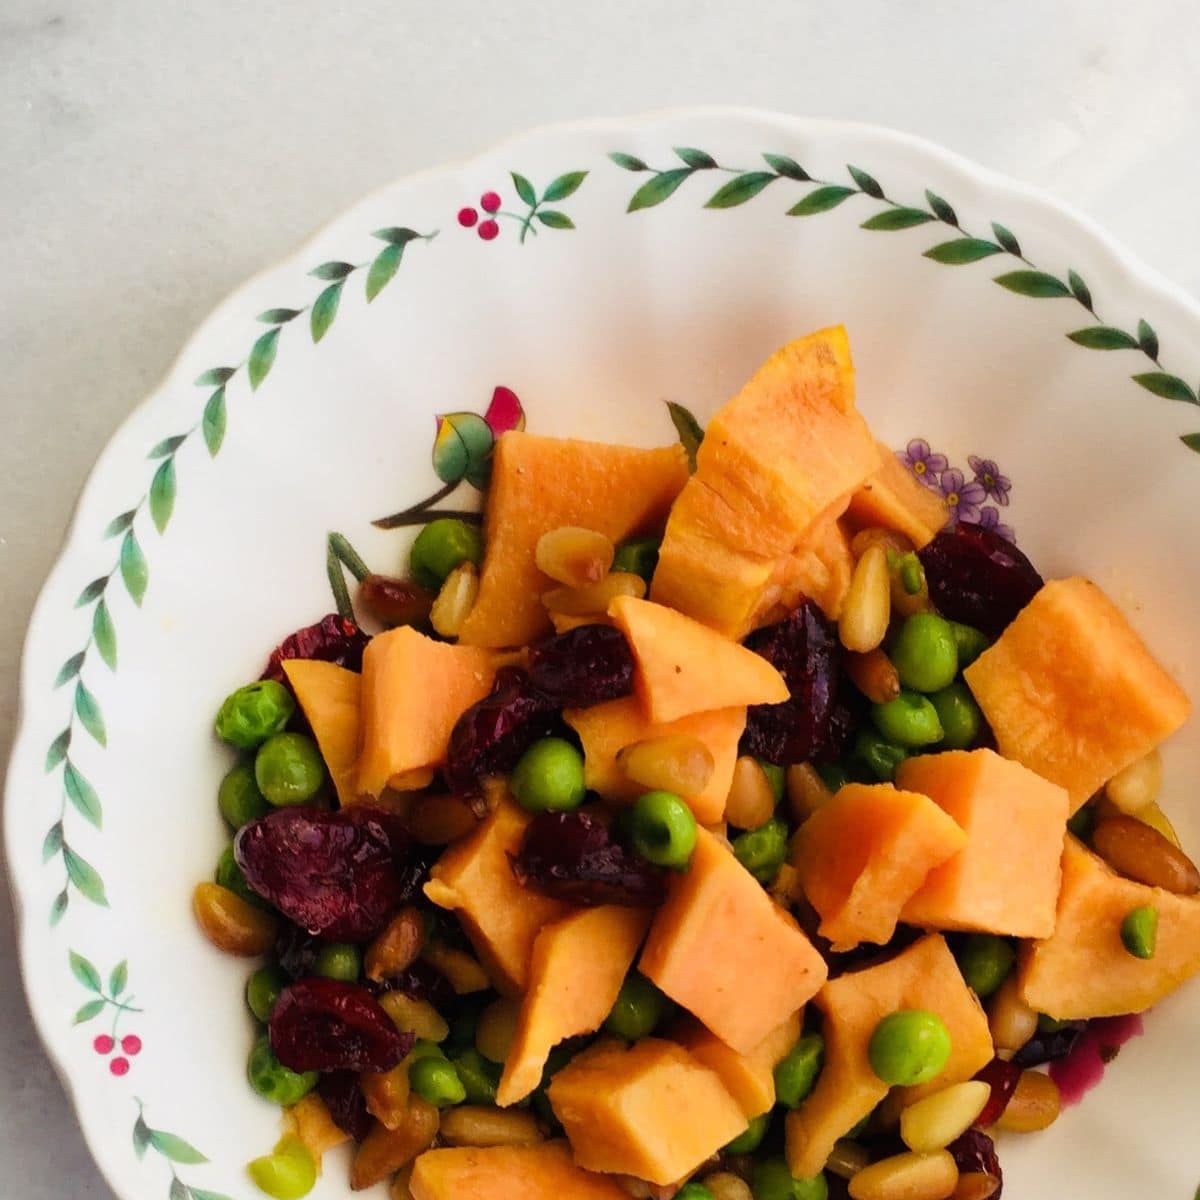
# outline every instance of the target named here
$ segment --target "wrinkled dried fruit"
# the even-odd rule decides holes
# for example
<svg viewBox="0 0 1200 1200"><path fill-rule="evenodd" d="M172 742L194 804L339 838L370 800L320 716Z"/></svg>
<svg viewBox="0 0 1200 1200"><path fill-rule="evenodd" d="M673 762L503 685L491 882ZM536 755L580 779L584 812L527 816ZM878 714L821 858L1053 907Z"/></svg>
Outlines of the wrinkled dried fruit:
<svg viewBox="0 0 1200 1200"><path fill-rule="evenodd" d="M995 1058L976 1074L975 1078L988 1084L991 1089L990 1098L974 1124L977 1128L984 1129L994 1125L1008 1105L1020 1079L1022 1069L1010 1062Z"/></svg>
<svg viewBox="0 0 1200 1200"><path fill-rule="evenodd" d="M372 1120L359 1081L359 1074L353 1070L327 1072L320 1077L317 1090L335 1124L360 1143L371 1129Z"/></svg>
<svg viewBox="0 0 1200 1200"><path fill-rule="evenodd" d="M547 639L531 649L529 659L529 681L536 689L561 707L584 707L627 696L632 691L634 675L634 658L623 633L613 626L592 624L580 626Z"/></svg>
<svg viewBox="0 0 1200 1200"><path fill-rule="evenodd" d="M434 592L421 587L410 581L371 573L363 579L358 592L358 599L361 605L385 626L394 627L404 625L422 626L428 624L433 603L436 597Z"/></svg>
<svg viewBox="0 0 1200 1200"><path fill-rule="evenodd" d="M281 666L283 661L293 659L312 659L334 663L354 671L361 671L363 652L369 639L354 622L337 614L329 614L313 625L298 630L284 639L271 655L261 678L275 680L289 686Z"/></svg>
<svg viewBox="0 0 1200 1200"><path fill-rule="evenodd" d="M961 1175L970 1174L985 1174L995 1179L998 1185L992 1195L997 1200L1001 1196L1003 1181L1003 1177L993 1140L978 1129L971 1129L950 1144L947 1149L955 1161Z"/></svg>
<svg viewBox="0 0 1200 1200"><path fill-rule="evenodd" d="M547 813L537 816L527 829L519 852L513 859L513 870L520 882L550 896L580 905L613 904L634 907L658 905L665 893L663 872L615 841L609 829L591 815L579 811L566 813Z"/></svg>
<svg viewBox="0 0 1200 1200"><path fill-rule="evenodd" d="M283 971L294 980L314 974L316 960L324 944L321 940L292 924L288 923L277 938L274 949L276 958Z"/></svg>
<svg viewBox="0 0 1200 1200"><path fill-rule="evenodd" d="M1022 1069L1037 1066L1064 1058L1071 1052L1086 1028L1086 1021L1078 1020L1060 1023L1057 1028L1045 1030L1039 1025L1039 1030L1013 1057L1011 1064Z"/></svg>
<svg viewBox="0 0 1200 1200"><path fill-rule="evenodd" d="M976 525L960 523L953 529L941 532L918 554L925 572L931 598L942 616L976 627L992 637L998 636L1041 588L1044 581L1027 557L1012 544L993 531Z"/></svg>
<svg viewBox="0 0 1200 1200"><path fill-rule="evenodd" d="M449 979L428 962L419 959L407 968L387 981L389 990L398 991L411 998L425 1001L440 1011L447 1010L455 1004L456 995Z"/></svg>
<svg viewBox="0 0 1200 1200"><path fill-rule="evenodd" d="M279 809L242 827L235 842L235 856L252 887L304 931L336 941L367 941L382 928L394 911L416 893L425 866L414 854L410 837L394 815L363 804L331 813L307 807Z"/></svg>
<svg viewBox="0 0 1200 1200"><path fill-rule="evenodd" d="M358 985L321 977L300 980L284 989L272 1010L269 1025L271 1047L279 1061L293 1071L388 1071L410 1051L416 1037L399 1032L379 1003L366 989Z"/></svg>

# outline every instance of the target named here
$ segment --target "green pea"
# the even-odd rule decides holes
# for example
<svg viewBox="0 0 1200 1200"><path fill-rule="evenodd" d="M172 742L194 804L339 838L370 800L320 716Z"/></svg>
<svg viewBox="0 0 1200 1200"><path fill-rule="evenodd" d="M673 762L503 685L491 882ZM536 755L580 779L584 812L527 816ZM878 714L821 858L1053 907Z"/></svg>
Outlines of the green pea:
<svg viewBox="0 0 1200 1200"><path fill-rule="evenodd" d="M897 745L912 748L935 744L943 738L944 732L936 710L928 698L911 691L906 690L894 699L882 704L872 704L871 709L872 721L887 740Z"/></svg>
<svg viewBox="0 0 1200 1200"><path fill-rule="evenodd" d="M275 1003L283 989L289 985L291 980L278 966L269 965L258 969L248 978L246 988L246 998L248 1006L257 1020L265 1024L268 1020Z"/></svg>
<svg viewBox="0 0 1200 1200"><path fill-rule="evenodd" d="M868 1044L868 1059L872 1069L880 1080L891 1086L910 1086L929 1082L942 1072L949 1058L952 1047L950 1035L944 1022L935 1013L917 1009L902 1009L882 1019L876 1027Z"/></svg>
<svg viewBox="0 0 1200 1200"><path fill-rule="evenodd" d="M1066 824L1069 832L1081 841L1086 843L1090 841L1091 835L1096 822L1096 813L1095 806L1090 803L1086 803L1068 819Z"/></svg>
<svg viewBox="0 0 1200 1200"><path fill-rule="evenodd" d="M478 527L456 518L438 518L426 525L417 536L410 549L409 570L414 581L421 586L434 591L438 590L452 571L466 560L480 566L483 558L483 540Z"/></svg>
<svg viewBox="0 0 1200 1200"><path fill-rule="evenodd" d="M214 875L215 882L245 900L260 907L264 906L264 900L250 886L235 857L233 846L229 844L220 856Z"/></svg>
<svg viewBox="0 0 1200 1200"><path fill-rule="evenodd" d="M222 740L240 749L253 749L284 728L295 710L294 698L285 686L273 680L260 680L237 689L226 698L219 709L215 722L215 731Z"/></svg>
<svg viewBox="0 0 1200 1200"><path fill-rule="evenodd" d="M862 728L857 735L851 756L851 765L861 770L866 779L882 782L893 782L898 765L909 756L905 748L891 743L871 728Z"/></svg>
<svg viewBox="0 0 1200 1200"><path fill-rule="evenodd" d="M762 1142L770 1125L770 1112L752 1118L749 1122L745 1131L727 1144L724 1148L729 1154L749 1154L756 1150Z"/></svg>
<svg viewBox="0 0 1200 1200"><path fill-rule="evenodd" d="M301 804L311 799L319 789L325 778L325 765L315 742L305 735L294 733L279 733L271 737L259 750L255 759L255 776L258 787L270 804L280 806Z"/></svg>
<svg viewBox="0 0 1200 1200"><path fill-rule="evenodd" d="M632 807L630 819L633 847L642 857L656 865L678 869L684 868L689 862L697 840L697 827L693 813L678 795L664 791L651 791L640 796Z"/></svg>
<svg viewBox="0 0 1200 1200"><path fill-rule="evenodd" d="M933 613L916 613L905 620L894 640L889 655L904 687L926 693L937 691L948 686L954 680L959 668L957 645L952 627L946 619Z"/></svg>
<svg viewBox="0 0 1200 1200"><path fill-rule="evenodd" d="M406 1059L410 1066L420 1059L427 1058L445 1059L446 1055L440 1044L428 1039L418 1038L409 1052Z"/></svg>
<svg viewBox="0 0 1200 1200"><path fill-rule="evenodd" d="M909 552L898 559L896 570L904 591L907 595L914 596L920 594L925 587L926 583L925 575L922 563L915 553Z"/></svg>
<svg viewBox="0 0 1200 1200"><path fill-rule="evenodd" d="M624 572L640 575L649 585L657 565L660 545L659 538L634 538L620 543L616 548L612 568L616 572Z"/></svg>
<svg viewBox="0 0 1200 1200"><path fill-rule="evenodd" d="M310 1192L315 1184L317 1176L316 1164L311 1154L297 1136L290 1135L282 1139L272 1154L252 1160L247 1167L252 1180L259 1189L276 1200L300 1200Z"/></svg>
<svg viewBox="0 0 1200 1200"><path fill-rule="evenodd" d="M1015 960L1015 950L1005 938L989 934L970 934L963 942L957 954L958 965L965 981L982 1000L996 992L1007 977Z"/></svg>
<svg viewBox="0 0 1200 1200"><path fill-rule="evenodd" d="M1129 912L1123 920L1120 929L1121 940L1126 950L1134 957L1145 960L1151 959L1155 956L1159 915L1156 906L1148 905L1135 908Z"/></svg>
<svg viewBox="0 0 1200 1200"><path fill-rule="evenodd" d="M990 639L981 631L971 626L956 622L950 622L957 649L959 668L964 668L976 660L991 644Z"/></svg>
<svg viewBox="0 0 1200 1200"><path fill-rule="evenodd" d="M791 1173L784 1158L772 1157L755 1163L752 1178L751 1189L754 1200L828 1200L828 1186L823 1173L807 1179L796 1179Z"/></svg>
<svg viewBox="0 0 1200 1200"><path fill-rule="evenodd" d="M978 737L982 726L982 714L967 686L960 681L955 681L945 688L932 694L929 698L936 712L945 734L940 745L947 749L965 749L972 745Z"/></svg>
<svg viewBox="0 0 1200 1200"><path fill-rule="evenodd" d="M649 980L639 972L631 971L622 984L615 1003L604 1023L604 1027L608 1032L631 1042L649 1035L667 1012L670 1004L665 995Z"/></svg>
<svg viewBox="0 0 1200 1200"><path fill-rule="evenodd" d="M818 775L831 793L835 793L842 787L850 782L850 777L845 768L837 764L821 764L816 767Z"/></svg>
<svg viewBox="0 0 1200 1200"><path fill-rule="evenodd" d="M475 1105L494 1105L501 1072L499 1067L490 1063L474 1048L468 1048L452 1058L451 1062L463 1087L466 1102Z"/></svg>
<svg viewBox="0 0 1200 1200"><path fill-rule="evenodd" d="M775 804L777 805L783 800L785 789L785 772L783 767L761 760L757 760L771 788Z"/></svg>
<svg viewBox="0 0 1200 1200"><path fill-rule="evenodd" d="M583 803L586 793L583 756L574 745L562 738L550 737L538 741L522 755L511 775L510 788L514 797L523 808L532 813L570 811Z"/></svg>
<svg viewBox="0 0 1200 1200"><path fill-rule="evenodd" d="M281 1064L271 1048L269 1039L265 1034L256 1040L248 1060L247 1071L249 1081L256 1092L268 1100L283 1107L291 1107L315 1087L318 1080L318 1073L314 1071L299 1073L293 1071Z"/></svg>
<svg viewBox="0 0 1200 1200"><path fill-rule="evenodd" d="M761 884L768 885L773 880L786 860L788 852L788 829L786 823L774 816L759 828L739 834L732 842L735 857Z"/></svg>
<svg viewBox="0 0 1200 1200"><path fill-rule="evenodd" d="M698 1182L693 1181L684 1185L675 1195L675 1200L716 1200L710 1189Z"/></svg>
<svg viewBox="0 0 1200 1200"><path fill-rule="evenodd" d="M777 1102L788 1108L795 1108L811 1093L817 1082L824 1064L824 1039L819 1033L809 1033L802 1036L790 1052L775 1068L774 1075Z"/></svg>
<svg viewBox="0 0 1200 1200"><path fill-rule="evenodd" d="M260 791L256 781L253 760L238 762L224 777L218 789L218 805L223 818L232 830L236 831L248 822L264 815L270 810L270 806Z"/></svg>
<svg viewBox="0 0 1200 1200"><path fill-rule="evenodd" d="M1067 1022L1053 1018L1044 1013L1038 1015L1037 1021L1037 1025L1039 1032L1049 1034L1057 1033L1067 1027Z"/></svg>
<svg viewBox="0 0 1200 1200"><path fill-rule="evenodd" d="M452 1063L441 1057L426 1056L412 1062L409 1068L410 1087L426 1102L440 1109L462 1103L466 1097L466 1089Z"/></svg>
<svg viewBox="0 0 1200 1200"><path fill-rule="evenodd" d="M316 975L345 982L354 982L358 980L361 972L361 952L357 946L347 943L331 943L322 947L315 960L313 970Z"/></svg>

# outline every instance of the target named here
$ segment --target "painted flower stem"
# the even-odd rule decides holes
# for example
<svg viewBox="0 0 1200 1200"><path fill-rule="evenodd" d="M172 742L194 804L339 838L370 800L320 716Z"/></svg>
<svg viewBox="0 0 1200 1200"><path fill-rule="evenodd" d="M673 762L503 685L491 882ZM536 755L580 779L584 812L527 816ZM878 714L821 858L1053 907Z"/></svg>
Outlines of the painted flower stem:
<svg viewBox="0 0 1200 1200"><path fill-rule="evenodd" d="M429 523L434 520L444 518L454 519L477 525L482 523L483 514L477 510L442 508L430 508L406 514L398 514L371 522L375 526L382 529L391 529Z"/></svg>

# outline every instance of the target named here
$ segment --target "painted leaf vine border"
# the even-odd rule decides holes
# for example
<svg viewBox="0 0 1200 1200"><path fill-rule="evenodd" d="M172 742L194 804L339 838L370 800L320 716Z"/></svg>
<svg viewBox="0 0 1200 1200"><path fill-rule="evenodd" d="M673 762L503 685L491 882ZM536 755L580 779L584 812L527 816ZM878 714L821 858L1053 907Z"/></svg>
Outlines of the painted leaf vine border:
<svg viewBox="0 0 1200 1200"><path fill-rule="evenodd" d="M935 223L951 228L959 235L924 250L924 256L944 266L963 266L1004 254L1021 262L1025 266L993 276L993 282L1018 295L1039 299L1071 299L1083 308L1094 322L1068 333L1067 337L1082 348L1100 351L1138 351L1155 369L1132 374L1131 380L1156 397L1200 406L1200 389L1162 367L1158 334L1143 317L1133 333L1106 323L1098 314L1090 288L1075 268L1068 269L1065 280L1036 266L1023 252L1017 237L1005 226L991 221L990 236L977 236L963 227L953 206L941 196L926 188L923 204L905 204L890 197L876 178L856 165L847 164L849 184L818 178L789 156L764 152L765 170L722 166L711 154L698 148L679 146L672 151L683 165L655 169L636 155L612 151L608 157L617 166L630 173L650 173L650 178L635 190L626 208L631 213L655 207L669 199L694 175L710 171L732 175L712 193L703 207L722 210L744 205L779 180L815 185L785 212L787 216L806 217L831 211L856 196L864 196L885 207L860 223L864 231L895 232ZM1179 438L1187 448L1200 453L1200 431Z"/></svg>

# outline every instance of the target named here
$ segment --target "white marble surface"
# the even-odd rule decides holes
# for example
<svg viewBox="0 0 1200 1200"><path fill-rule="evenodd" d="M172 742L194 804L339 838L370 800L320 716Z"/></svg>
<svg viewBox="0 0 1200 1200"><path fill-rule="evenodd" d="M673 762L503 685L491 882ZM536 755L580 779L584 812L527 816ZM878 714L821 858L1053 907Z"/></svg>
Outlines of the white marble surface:
<svg viewBox="0 0 1200 1200"><path fill-rule="evenodd" d="M884 123L918 133L1056 194L1089 213L1175 282L1200 292L1200 224L1196 220L1200 26L1191 0L1009 0L1003 5L972 0L760 0L739 4L706 0L506 0L386 0L0 0L0 405L6 433L0 447L0 760L6 757L15 713L16 670L23 628L87 468L113 429L162 374L186 336L224 294L375 185L538 123L696 102L727 102ZM6 893L0 896L0 1194L18 1200L107 1200L27 1017L19 984Z"/></svg>

